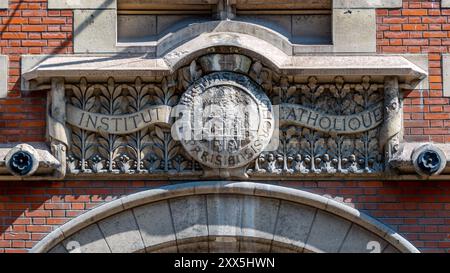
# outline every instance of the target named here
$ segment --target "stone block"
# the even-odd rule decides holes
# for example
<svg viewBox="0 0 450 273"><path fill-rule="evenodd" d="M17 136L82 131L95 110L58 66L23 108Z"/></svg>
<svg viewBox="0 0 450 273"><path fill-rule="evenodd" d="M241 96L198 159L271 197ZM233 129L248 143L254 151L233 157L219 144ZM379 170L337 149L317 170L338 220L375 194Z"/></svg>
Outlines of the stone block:
<svg viewBox="0 0 450 273"><path fill-rule="evenodd" d="M207 219L206 206L206 200L205 196L190 196L192 197L182 198L170 200L170 205L172 217L176 234L177 240L191 238L200 237L207 237L208 235Z"/></svg>
<svg viewBox="0 0 450 273"><path fill-rule="evenodd" d="M266 198L250 197L246 196L244 199L243 206L242 232L242 236L247 237L253 237L271 240L273 239L273 232L275 228L276 221L279 208L280 201L272 199Z"/></svg>
<svg viewBox="0 0 450 273"><path fill-rule="evenodd" d="M240 241L240 245L239 252L242 253L270 253L271 249L270 241L265 241L263 242L251 240L250 238L244 238Z"/></svg>
<svg viewBox="0 0 450 273"><path fill-rule="evenodd" d="M48 58L57 56L59 55L47 55L44 54L40 55L22 55L21 62L21 75L30 71L35 67ZM27 91L31 89L30 82L26 81L24 77L21 77L21 90L23 91Z"/></svg>
<svg viewBox="0 0 450 273"><path fill-rule="evenodd" d="M402 6L402 0L333 0L333 8L401 8ZM447 0L442 0L445 1Z"/></svg>
<svg viewBox="0 0 450 273"><path fill-rule="evenodd" d="M450 8L450 0L441 0L441 8Z"/></svg>
<svg viewBox="0 0 450 273"><path fill-rule="evenodd" d="M338 217L332 214L319 210L316 216L307 241L307 245L312 248L316 249L323 252L334 253L338 251L351 225L352 224L348 221Z"/></svg>
<svg viewBox="0 0 450 273"><path fill-rule="evenodd" d="M244 16L239 16L234 19L245 22L258 24L268 28L283 35L288 38L291 38L292 30L292 17L289 15L248 15Z"/></svg>
<svg viewBox="0 0 450 273"><path fill-rule="evenodd" d="M117 29L118 41L121 42L136 42L145 41L150 39L157 34L157 21L155 15L118 15Z"/></svg>
<svg viewBox="0 0 450 273"><path fill-rule="evenodd" d="M302 248L307 240L309 234L316 210L315 208L310 207L297 204L290 202L282 201L280 205L276 229L275 230L274 242L278 242Z"/></svg>
<svg viewBox="0 0 450 273"><path fill-rule="evenodd" d="M0 9L8 9L9 0L0 0Z"/></svg>
<svg viewBox="0 0 450 273"><path fill-rule="evenodd" d="M450 54L443 54L442 58L443 80L443 96L446 97L450 97ZM449 8L450 6L450 0L449 2Z"/></svg>
<svg viewBox="0 0 450 273"><path fill-rule="evenodd" d="M400 253L397 249L390 245L391 246L389 246L381 253Z"/></svg>
<svg viewBox="0 0 450 273"><path fill-rule="evenodd" d="M48 9L115 9L116 7L116 0L48 0Z"/></svg>
<svg viewBox="0 0 450 273"><path fill-rule="evenodd" d="M402 56L406 58L409 61L413 63L422 69L428 74L429 70L429 61L428 54L404 54L400 56ZM428 76L422 80L415 88L418 89L425 90L429 89L429 80Z"/></svg>
<svg viewBox="0 0 450 273"><path fill-rule="evenodd" d="M114 10L74 10L74 53L114 53L116 50L116 45L117 37L116 33L117 25L117 12Z"/></svg>
<svg viewBox="0 0 450 273"><path fill-rule="evenodd" d="M321 44L331 44L332 40L332 16L328 15L295 15L292 19L292 42L298 44L318 45Z"/></svg>
<svg viewBox="0 0 450 273"><path fill-rule="evenodd" d="M238 253L239 251L239 246L240 242L238 241L236 237L210 237L209 244L209 252L212 253Z"/></svg>
<svg viewBox="0 0 450 273"><path fill-rule="evenodd" d="M8 89L8 56L2 55L0 55L0 100L1 98L5 98L7 97Z"/></svg>
<svg viewBox="0 0 450 273"><path fill-rule="evenodd" d="M93 224L76 233L67 239L63 243L64 247L70 252L87 253L110 253L111 251L97 224ZM74 249L71 247L76 245L80 245L78 249Z"/></svg>
<svg viewBox="0 0 450 273"><path fill-rule="evenodd" d="M208 253L208 249L209 249L207 241L200 241L191 243L183 244L179 244L178 247L178 253Z"/></svg>
<svg viewBox="0 0 450 273"><path fill-rule="evenodd" d="M175 233L173 229L172 218L171 218L169 206L167 201L160 201L162 202L153 203L144 206L138 207L134 209L134 214L144 242L145 247L150 247L159 245L164 243L173 242L176 240Z"/></svg>
<svg viewBox="0 0 450 273"><path fill-rule="evenodd" d="M374 253L381 253L388 243L381 238L369 232L365 229L357 225L352 225L352 226L339 252L344 253L369 253L375 251ZM375 245L375 249L371 249L371 242Z"/></svg>
<svg viewBox="0 0 450 273"><path fill-rule="evenodd" d="M233 236L240 236L241 232L242 210L242 198L238 196L230 195L208 195L207 198L208 224L209 236L220 236L224 235Z"/></svg>
<svg viewBox="0 0 450 273"><path fill-rule="evenodd" d="M119 214L117 214L99 222L98 224L110 248L112 253L130 253L139 251L145 248L144 247L141 236L134 217L132 212L128 210Z"/></svg>
<svg viewBox="0 0 450 273"><path fill-rule="evenodd" d="M347 52L362 53L376 53L376 15L374 9L333 9L333 36L334 52L341 53Z"/></svg>
<svg viewBox="0 0 450 273"><path fill-rule="evenodd" d="M64 246L60 244L58 244L58 245L52 248L48 253L68 253L68 252Z"/></svg>

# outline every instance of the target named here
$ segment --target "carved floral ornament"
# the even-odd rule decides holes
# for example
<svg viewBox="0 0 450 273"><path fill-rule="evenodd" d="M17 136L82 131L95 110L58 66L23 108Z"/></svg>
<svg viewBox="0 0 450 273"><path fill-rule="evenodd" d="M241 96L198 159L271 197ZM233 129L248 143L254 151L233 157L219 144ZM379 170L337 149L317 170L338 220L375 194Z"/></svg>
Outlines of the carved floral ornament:
<svg viewBox="0 0 450 273"><path fill-rule="evenodd" d="M346 82L346 78L338 76L328 82L320 82L313 75L304 82L296 82L292 76L280 74L266 67L260 62L239 54L212 54L203 56L158 82L145 82L138 76L133 83L116 82L112 77L106 83L90 82L83 78L76 84L64 84L60 86L66 101L65 114L49 114L49 131L53 144L67 146L66 161L68 174L113 175L117 174L142 175L149 178L214 178L241 177L260 179L269 177L298 178L303 176L380 175L387 171L386 161L396 150L401 139L401 105L396 77L387 78L387 84L374 83L369 76L361 77L359 82ZM59 109L54 100L50 112Z"/></svg>

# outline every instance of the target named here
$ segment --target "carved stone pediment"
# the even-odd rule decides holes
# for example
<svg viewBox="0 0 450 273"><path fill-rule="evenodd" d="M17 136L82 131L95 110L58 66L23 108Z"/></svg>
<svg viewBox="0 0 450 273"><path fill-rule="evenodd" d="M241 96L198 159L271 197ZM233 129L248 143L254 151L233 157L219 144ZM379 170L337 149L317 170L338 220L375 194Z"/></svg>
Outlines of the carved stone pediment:
<svg viewBox="0 0 450 273"><path fill-rule="evenodd" d="M398 151L402 135L402 108L397 77L390 77L373 79L369 76L347 77L337 75L323 76L290 74L271 69L258 60L241 54L221 54L215 53L201 56L167 76L149 78L135 77L133 81L120 80L110 77L106 82L89 80L83 77L78 81L65 82L61 79L53 79L52 100L49 118L49 128L60 128L48 131L53 144L67 147L66 160L67 174L106 177L127 175L144 179L204 179L242 178L259 180L264 179L298 179L311 177L340 178L351 175L364 177L389 175L389 159Z"/></svg>

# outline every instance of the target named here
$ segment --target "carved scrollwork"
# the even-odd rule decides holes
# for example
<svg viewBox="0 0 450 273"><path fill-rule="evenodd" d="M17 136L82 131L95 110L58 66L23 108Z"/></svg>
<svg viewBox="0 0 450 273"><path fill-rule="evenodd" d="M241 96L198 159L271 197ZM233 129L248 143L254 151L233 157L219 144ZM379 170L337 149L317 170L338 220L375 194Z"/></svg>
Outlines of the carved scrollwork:
<svg viewBox="0 0 450 273"><path fill-rule="evenodd" d="M325 82L313 76L300 79L271 70L259 61L233 54L226 58L213 54L200 57L172 74L150 82L138 77L132 82L117 82L112 77L105 83L89 82L83 77L79 82L65 85L68 116L67 121L71 143L67 156L67 169L72 174L142 174L157 177L194 177L198 180L207 168L227 169L222 166L204 164L195 154L194 146L174 139L171 129L173 120L169 115L172 108L181 105L186 105L188 101L203 94L207 87L204 82L211 77L225 77L233 88L213 87L219 91L206 98L225 98L221 107L226 108L225 101L237 98L246 98L236 86L243 83L243 79L260 91L252 95L263 94L269 108L279 106L280 114L278 133L279 145L269 150L253 154L245 159L243 164L237 164L250 179L275 176L295 177L310 176L332 176L342 174L372 174L382 172L385 168L384 142L398 137L399 128L390 127L389 136L383 137L386 132L381 129L385 124L386 105L384 84L376 83L368 75L351 82L340 76ZM395 86L389 88L391 101L395 101ZM391 110L393 116L398 112L397 108Z"/></svg>
<svg viewBox="0 0 450 273"><path fill-rule="evenodd" d="M278 150L262 153L249 169L248 173L255 176L272 174L277 175L307 175L358 174L382 172L384 165L383 151L379 147L379 139L380 125L383 119L381 106L383 101L383 84L371 83L371 78L365 75L359 83L346 83L344 77L336 77L332 83L319 83L316 77L310 77L306 83L300 84L293 83L288 77L281 77L279 81L273 78L274 86L270 91L272 100L291 105L295 104L298 110L296 120L301 121L296 123L288 122L281 124L279 132L280 140ZM348 126L360 125L363 129L356 133L349 133L350 128L345 128L345 124L336 125L347 117ZM324 118L327 130L311 125L320 123L320 118ZM294 118L284 116L281 109L281 120ZM360 119L351 121L354 116L360 115ZM332 115L343 118L332 120ZM304 114L303 118L298 118L298 113ZM373 115L363 114L372 111ZM331 128L328 120L332 121Z"/></svg>

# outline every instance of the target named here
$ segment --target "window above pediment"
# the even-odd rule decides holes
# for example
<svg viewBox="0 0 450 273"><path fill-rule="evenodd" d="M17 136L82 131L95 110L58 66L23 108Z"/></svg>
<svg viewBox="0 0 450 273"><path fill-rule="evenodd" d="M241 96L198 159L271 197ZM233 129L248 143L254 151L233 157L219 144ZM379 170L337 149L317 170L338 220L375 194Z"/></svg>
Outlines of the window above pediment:
<svg viewBox="0 0 450 273"><path fill-rule="evenodd" d="M128 43L137 42L150 42L155 41L167 34L174 32L191 24L220 20L231 20L248 22L263 26L282 34L293 44L319 45L332 43L332 17L331 0L311 0L303 1L273 0L269 1L253 0L175 0L171 1L155 0L143 0L139 1L125 0L119 0L117 5L118 11L118 42Z"/></svg>

